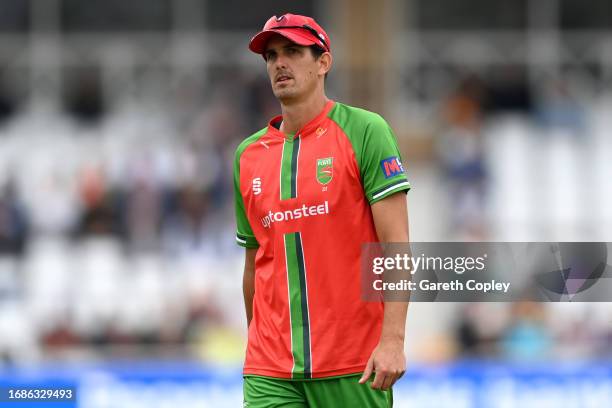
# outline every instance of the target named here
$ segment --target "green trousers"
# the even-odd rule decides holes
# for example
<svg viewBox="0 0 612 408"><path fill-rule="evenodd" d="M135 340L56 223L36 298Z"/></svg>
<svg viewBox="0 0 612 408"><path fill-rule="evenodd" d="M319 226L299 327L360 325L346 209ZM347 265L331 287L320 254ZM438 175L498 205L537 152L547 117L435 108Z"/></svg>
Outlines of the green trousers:
<svg viewBox="0 0 612 408"><path fill-rule="evenodd" d="M360 374L355 375L308 380L291 380L257 376L245 376L243 388L244 392L244 408L334 408L339 407L362 408L391 408L393 404L392 389L385 391L371 389L371 383L374 377L373 375L366 384L359 384Z"/></svg>

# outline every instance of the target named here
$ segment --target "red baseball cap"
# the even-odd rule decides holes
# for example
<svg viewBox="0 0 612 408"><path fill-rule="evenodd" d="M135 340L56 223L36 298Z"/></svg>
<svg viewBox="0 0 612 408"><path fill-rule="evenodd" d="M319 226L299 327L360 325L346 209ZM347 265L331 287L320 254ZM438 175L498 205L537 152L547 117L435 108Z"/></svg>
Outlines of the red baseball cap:
<svg viewBox="0 0 612 408"><path fill-rule="evenodd" d="M249 49L255 53L263 54L268 41L275 34L279 34L296 44L304 46L317 45L327 52L331 52L329 38L327 34L316 22L313 18L305 16L287 13L278 17L273 15L265 24L262 30L251 39L249 45Z"/></svg>

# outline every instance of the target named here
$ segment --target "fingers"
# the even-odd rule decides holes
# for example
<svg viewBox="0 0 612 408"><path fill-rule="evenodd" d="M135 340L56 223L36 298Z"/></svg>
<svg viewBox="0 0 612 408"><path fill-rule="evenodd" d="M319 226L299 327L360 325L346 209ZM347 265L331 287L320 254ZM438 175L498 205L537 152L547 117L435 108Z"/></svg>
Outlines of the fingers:
<svg viewBox="0 0 612 408"><path fill-rule="evenodd" d="M404 371L395 371L391 372L386 370L378 370L376 374L375 378L371 386L372 389L377 389L386 390L393 386L398 379L403 375Z"/></svg>
<svg viewBox="0 0 612 408"><path fill-rule="evenodd" d="M373 389L381 389L382 386L386 377L384 370L377 370L375 374L375 376L374 380L371 385L372 390Z"/></svg>
<svg viewBox="0 0 612 408"><path fill-rule="evenodd" d="M395 381L396 377L393 375L387 375L385 377L381 387L381 390L387 390L392 386Z"/></svg>
<svg viewBox="0 0 612 408"><path fill-rule="evenodd" d="M371 356L368 361L366 367L362 376L359 381L360 384L363 384L368 380L372 373L373 369L373 357Z"/></svg>

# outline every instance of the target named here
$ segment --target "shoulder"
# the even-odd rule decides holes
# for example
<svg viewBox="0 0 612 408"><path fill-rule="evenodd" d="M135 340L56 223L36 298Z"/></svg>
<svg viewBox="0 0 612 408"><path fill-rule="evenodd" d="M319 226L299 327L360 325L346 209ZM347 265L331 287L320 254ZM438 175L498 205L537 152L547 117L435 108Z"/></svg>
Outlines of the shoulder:
<svg viewBox="0 0 612 408"><path fill-rule="evenodd" d="M267 127L265 127L245 138L237 147L235 153L235 159L238 160L244 151L251 145L267 133Z"/></svg>
<svg viewBox="0 0 612 408"><path fill-rule="evenodd" d="M354 106L347 105L343 103L337 102L335 107L331 111L329 115L332 120L350 120L352 123L366 125L373 123L386 123L384 118L377 113L362 108L358 108Z"/></svg>
<svg viewBox="0 0 612 408"><path fill-rule="evenodd" d="M349 128L366 130L369 127L387 126L387 122L385 120L380 114L360 108L337 102L335 107L330 112L329 117L343 129Z"/></svg>

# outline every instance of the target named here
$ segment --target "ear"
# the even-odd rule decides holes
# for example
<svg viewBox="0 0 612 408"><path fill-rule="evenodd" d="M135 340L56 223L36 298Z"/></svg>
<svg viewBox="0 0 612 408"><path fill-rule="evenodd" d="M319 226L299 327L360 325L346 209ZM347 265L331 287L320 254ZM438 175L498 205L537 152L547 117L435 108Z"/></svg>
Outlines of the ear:
<svg viewBox="0 0 612 408"><path fill-rule="evenodd" d="M331 53L327 52L324 52L319 58L319 72L317 72L321 75L324 75L328 73L331 69L333 63L333 59Z"/></svg>

